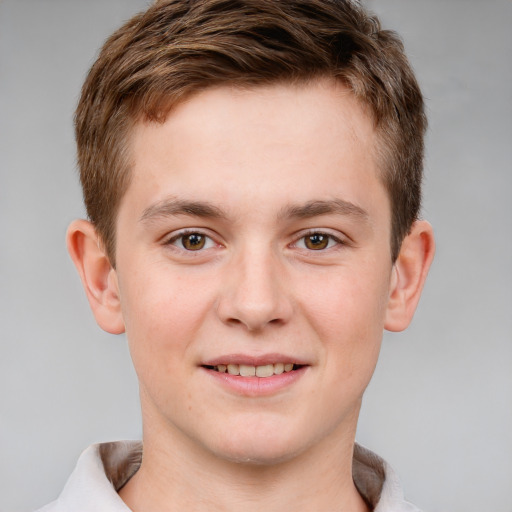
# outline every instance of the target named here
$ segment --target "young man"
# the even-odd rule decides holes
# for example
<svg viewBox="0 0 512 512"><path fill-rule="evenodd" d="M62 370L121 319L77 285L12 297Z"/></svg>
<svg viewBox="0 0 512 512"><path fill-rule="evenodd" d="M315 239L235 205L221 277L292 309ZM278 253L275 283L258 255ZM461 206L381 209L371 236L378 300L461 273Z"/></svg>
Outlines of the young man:
<svg viewBox="0 0 512 512"><path fill-rule="evenodd" d="M284 511L363 511L394 512L418 510L405 501L392 470L382 459L354 443L361 398L376 365L383 329L400 331L410 323L434 252L431 225L418 219L425 122L422 97L397 36L385 30L356 3L339 0L200 0L164 0L129 21L108 40L86 80L75 118L79 163L89 221L75 221L68 230L68 245L98 324L109 333L126 333L139 382L143 422L143 441L100 444L85 451L60 497L43 511Z"/></svg>

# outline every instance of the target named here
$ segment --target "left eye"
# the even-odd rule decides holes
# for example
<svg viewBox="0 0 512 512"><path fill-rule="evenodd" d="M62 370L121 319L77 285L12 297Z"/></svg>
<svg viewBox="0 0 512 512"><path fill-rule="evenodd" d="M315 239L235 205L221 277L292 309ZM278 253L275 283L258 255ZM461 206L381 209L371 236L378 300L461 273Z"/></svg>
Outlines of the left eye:
<svg viewBox="0 0 512 512"><path fill-rule="evenodd" d="M338 239L328 234L320 232L313 232L315 233L310 233L302 237L296 242L295 246L304 249L312 250L317 251L327 249L341 243Z"/></svg>
<svg viewBox="0 0 512 512"><path fill-rule="evenodd" d="M199 251L205 249L211 248L215 245L214 241L209 237L201 233L197 232L190 233L183 233L177 236L172 238L168 243L182 249L189 251Z"/></svg>

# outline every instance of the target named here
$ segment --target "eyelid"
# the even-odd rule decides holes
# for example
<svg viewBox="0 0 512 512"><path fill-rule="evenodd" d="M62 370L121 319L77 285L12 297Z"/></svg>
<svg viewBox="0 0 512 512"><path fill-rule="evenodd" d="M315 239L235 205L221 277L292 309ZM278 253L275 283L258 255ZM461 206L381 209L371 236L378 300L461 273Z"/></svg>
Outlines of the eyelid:
<svg viewBox="0 0 512 512"><path fill-rule="evenodd" d="M193 234L198 234L212 241L215 246L220 246L221 244L217 241L215 236L212 235L210 231L203 228L185 228L178 230L174 231L163 237L163 245L175 248L180 251L188 253L199 253L211 248L204 249L200 249L196 251L191 251L181 247L174 245L174 242L185 236Z"/></svg>
<svg viewBox="0 0 512 512"><path fill-rule="evenodd" d="M323 249L317 249L317 250L305 248L297 248L310 252L324 252L344 246L349 245L350 241L348 237L338 232L334 233L330 230L325 228L314 228L298 232L295 236L291 246L296 247L299 242L308 236L315 235L321 235L329 237L331 241L332 240L336 242L336 245Z"/></svg>

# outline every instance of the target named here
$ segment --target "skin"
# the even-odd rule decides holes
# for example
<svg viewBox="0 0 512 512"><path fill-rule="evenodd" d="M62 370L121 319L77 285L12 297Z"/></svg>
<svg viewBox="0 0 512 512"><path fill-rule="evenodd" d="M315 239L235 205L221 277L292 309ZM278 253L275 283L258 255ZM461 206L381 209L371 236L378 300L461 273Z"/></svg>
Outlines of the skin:
<svg viewBox="0 0 512 512"><path fill-rule="evenodd" d="M139 379L144 431L144 457L141 468L119 493L132 510L305 510L367 510L351 478L352 450L362 396L377 363L383 329L402 330L410 323L434 252L432 229L427 222L415 223L394 266L390 254L391 209L374 154L376 136L369 116L348 91L333 81L321 80L304 85L279 85L243 90L224 87L208 89L176 107L165 123L139 123L134 130L132 142L133 179L121 203L117 220L116 269L112 268L90 223L76 220L68 231L68 244L100 327L112 333L126 332L134 365ZM203 366L207 361L230 358L283 358L304 365L294 382L266 393L234 391ZM205 246L188 244L196 235L204 236Z"/></svg>

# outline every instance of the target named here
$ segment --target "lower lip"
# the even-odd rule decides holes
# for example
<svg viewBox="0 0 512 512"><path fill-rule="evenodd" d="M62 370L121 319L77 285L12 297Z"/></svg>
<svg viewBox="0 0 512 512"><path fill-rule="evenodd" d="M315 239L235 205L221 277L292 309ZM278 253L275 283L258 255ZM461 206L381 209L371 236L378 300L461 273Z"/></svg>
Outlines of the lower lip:
<svg viewBox="0 0 512 512"><path fill-rule="evenodd" d="M228 390L244 396L252 397L269 396L277 393L287 388L298 381L304 375L309 366L303 366L298 369L269 377L244 377L237 375L233 375L226 373L222 373L205 368L201 368L208 374Z"/></svg>

